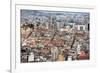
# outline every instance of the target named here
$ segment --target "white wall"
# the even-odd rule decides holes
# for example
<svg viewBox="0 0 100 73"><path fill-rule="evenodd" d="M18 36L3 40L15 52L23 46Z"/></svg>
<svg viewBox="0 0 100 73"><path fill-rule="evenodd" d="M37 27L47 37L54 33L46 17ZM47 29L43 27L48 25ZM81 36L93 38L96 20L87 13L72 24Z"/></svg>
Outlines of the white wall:
<svg viewBox="0 0 100 73"><path fill-rule="evenodd" d="M0 73L8 73L8 71L10 66L9 62L10 64L10 1L8 0L0 0L0 10L1 8L0 13ZM46 3L50 2L56 4L56 1L59 5L59 3L61 4L65 3L72 4L81 4L79 5L83 4L88 5L92 5L96 6L96 17L95 21L96 19L96 25L95 23L96 27L96 30L93 32L96 33L96 46L97 54L96 52L97 57L96 55L97 59L97 65L96 67L82 68L74 68L70 69L72 68L61 70L54 70L47 72L47 69L46 72L44 72L43 73L52 73L52 72L55 73L53 72L58 73L95 73L93 72L98 73L100 72L100 56L99 58L100 54L100 47L99 45L100 41L99 43L100 37L100 31L99 33L100 29L100 4L99 0L34 0L34 2L39 3L37 2L42 3L40 2ZM38 73L42 73L43 72L41 72Z"/></svg>

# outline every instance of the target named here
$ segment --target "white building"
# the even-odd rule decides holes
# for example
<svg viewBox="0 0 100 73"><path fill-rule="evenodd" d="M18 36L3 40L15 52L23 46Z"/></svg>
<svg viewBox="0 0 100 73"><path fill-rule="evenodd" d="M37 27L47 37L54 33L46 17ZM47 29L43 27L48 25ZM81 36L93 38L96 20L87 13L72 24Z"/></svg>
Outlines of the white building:
<svg viewBox="0 0 100 73"><path fill-rule="evenodd" d="M34 60L34 54L35 53L31 52L28 58L29 63L30 62L33 62Z"/></svg>
<svg viewBox="0 0 100 73"><path fill-rule="evenodd" d="M85 31L86 29L86 25L82 24L81 25L77 24L76 26L75 24L75 29L81 31Z"/></svg>

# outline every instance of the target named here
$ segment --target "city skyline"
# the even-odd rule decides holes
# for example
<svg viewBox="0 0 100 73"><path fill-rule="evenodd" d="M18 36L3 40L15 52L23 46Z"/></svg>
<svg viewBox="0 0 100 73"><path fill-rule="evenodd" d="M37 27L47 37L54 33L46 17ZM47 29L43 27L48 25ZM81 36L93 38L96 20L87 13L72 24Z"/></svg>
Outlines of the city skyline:
<svg viewBox="0 0 100 73"><path fill-rule="evenodd" d="M59 11L55 11L37 10L21 10L20 15L20 25L21 46L21 63L38 62L47 62L62 61L66 61L83 60L89 60L90 58L90 46L89 48L90 43L90 39L89 35L90 31L89 26L90 28L90 13L84 12L77 12Z"/></svg>
<svg viewBox="0 0 100 73"><path fill-rule="evenodd" d="M46 19L44 20L49 20L49 17L56 17L56 19L61 20L66 20L67 22L67 23L71 21L72 20L74 22L85 22L83 21L89 22L90 21L89 18L90 20L89 16L90 18L90 13L88 12L76 12L62 11L54 11L40 10L23 10L23 9L20 11L21 15L21 22L25 22L26 19L28 22L33 21L33 18L36 17L43 17Z"/></svg>

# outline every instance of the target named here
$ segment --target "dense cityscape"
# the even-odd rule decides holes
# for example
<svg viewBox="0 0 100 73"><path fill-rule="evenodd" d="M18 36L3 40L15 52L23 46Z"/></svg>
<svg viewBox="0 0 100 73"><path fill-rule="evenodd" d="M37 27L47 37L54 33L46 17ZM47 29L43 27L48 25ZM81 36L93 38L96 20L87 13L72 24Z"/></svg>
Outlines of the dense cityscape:
<svg viewBox="0 0 100 73"><path fill-rule="evenodd" d="M89 17L90 17L89 13L85 12L76 12L58 11L54 11L36 10L21 10L20 13L21 14L20 19L20 33L21 39L20 43L21 49L20 51L21 55L21 63L39 62L49 62L64 61L85 60L89 60L90 58L90 49L89 44L90 46L90 39L89 34L90 28L89 30L90 22Z"/></svg>

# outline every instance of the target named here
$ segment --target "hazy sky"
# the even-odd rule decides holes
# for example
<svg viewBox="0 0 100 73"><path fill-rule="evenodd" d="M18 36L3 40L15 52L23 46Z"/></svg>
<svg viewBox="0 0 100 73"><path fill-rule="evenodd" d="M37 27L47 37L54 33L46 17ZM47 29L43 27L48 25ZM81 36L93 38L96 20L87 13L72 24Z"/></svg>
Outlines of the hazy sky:
<svg viewBox="0 0 100 73"><path fill-rule="evenodd" d="M67 15L65 16L70 15L70 16L77 15L81 15L79 16L84 15L89 16L89 13L85 12L74 12L62 11L52 11L40 10L21 10L21 16L36 15L44 16L53 15Z"/></svg>

